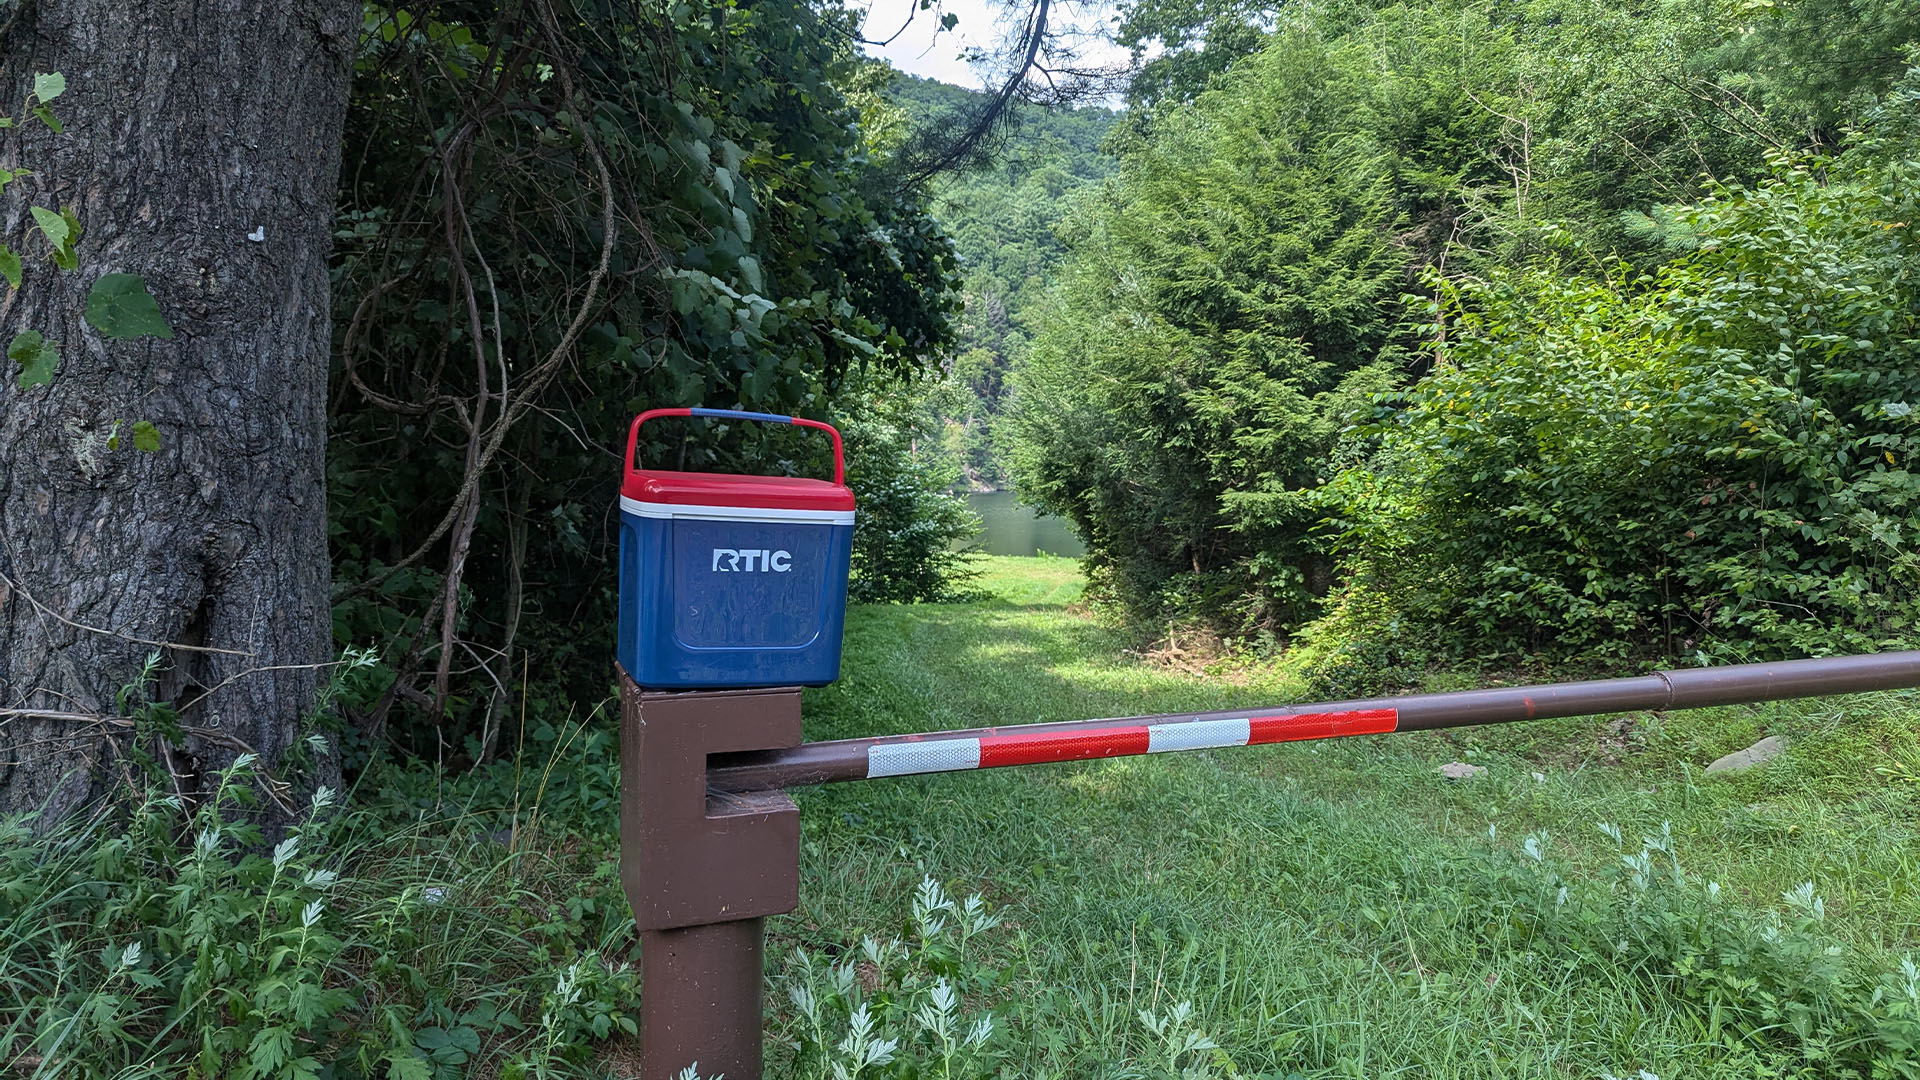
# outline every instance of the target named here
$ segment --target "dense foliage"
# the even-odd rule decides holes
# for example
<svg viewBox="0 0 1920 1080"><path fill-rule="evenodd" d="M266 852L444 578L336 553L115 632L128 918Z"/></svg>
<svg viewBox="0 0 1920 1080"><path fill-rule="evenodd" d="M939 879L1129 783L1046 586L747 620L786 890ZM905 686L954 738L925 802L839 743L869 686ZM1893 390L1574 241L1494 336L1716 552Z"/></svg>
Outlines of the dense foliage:
<svg viewBox="0 0 1920 1080"><path fill-rule="evenodd" d="M1885 646L1912 630L1912 598L1920 592L1920 556L1913 551L1920 480L1910 469L1920 438L1911 403L1920 384L1920 300L1912 235L1914 168L1906 162L1858 164L1849 159L1794 163L1753 190L1733 189L1674 216L1701 248L1644 279L1587 281L1530 274L1447 289L1444 360L1382 428L1380 454L1333 486L1354 517L1355 565L1367 588L1386 590L1404 609L1502 648L1533 650L1547 644L1628 652L1652 643L1665 653L1798 652Z"/></svg>
<svg viewBox="0 0 1920 1080"><path fill-rule="evenodd" d="M930 396L923 411L941 424L941 452L961 467L966 483L977 488L1003 488L1009 484L1004 439L997 437L997 424L1009 401L1009 373L1025 362L1037 317L1067 251L1054 229L1073 200L1112 174L1115 162L1101 147L1118 118L1112 110L1093 106L1062 110L1018 109L1015 124L991 166L941 178L928 208L954 242L962 277L958 338L947 361L948 393ZM979 95L929 80L901 77L887 92L913 126L935 128L972 108Z"/></svg>
<svg viewBox="0 0 1920 1080"><path fill-rule="evenodd" d="M124 814L68 824L31 842L21 823L0 819L0 964L10 991L0 1003L0 1053L25 1076L122 1077L230 1077L251 1080L453 1080L483 1066L506 1079L586 1075L596 1044L637 1030L639 975L620 955L632 933L631 910L620 894L610 836L565 830L536 843L522 827L500 844L486 831L419 822L405 797L382 800L379 808L328 809L337 794L322 787L301 822L270 848L249 816L250 757L218 776L210 799L189 812L175 799L152 799Z"/></svg>
<svg viewBox="0 0 1920 1080"><path fill-rule="evenodd" d="M940 433L927 404L953 392L943 381L931 375L915 384L886 383L858 388L848 397L856 404L843 421L850 461L848 480L859 502L849 593L854 602L945 602L967 596L972 554L964 545L979 532L979 519L954 492L962 477L956 461L937 450Z"/></svg>
<svg viewBox="0 0 1920 1080"><path fill-rule="evenodd" d="M1339 120L1365 104L1366 84L1329 75L1327 50L1306 41L1255 61L1258 76L1222 93L1208 123L1148 142L1126 156L1120 177L1067 228L1078 253L1028 368L1017 423L1019 489L1078 525L1104 583L1151 614L1160 603L1220 608L1251 600L1242 617L1264 627L1290 624L1303 616L1314 580L1325 575L1307 535L1320 513L1297 494L1313 486L1346 414L1391 384L1398 365L1388 301L1400 292L1404 258L1374 241L1393 226L1392 176L1380 146L1342 131Z"/></svg>
<svg viewBox="0 0 1920 1080"><path fill-rule="evenodd" d="M1089 567L1121 613L1146 630L1194 617L1241 632L1292 633L1324 611L1324 593L1343 580L1341 613L1386 634L1441 627L1456 646L1507 651L1753 655L1868 646L1903 638L1913 626L1915 504L1905 456L1920 379L1912 354L1912 258L1907 249L1913 99L1896 46L1920 33L1915 11L1826 5L1818 36L1806 11L1747 8L1733 18L1688 6L1434 1L1277 12L1232 5L1134 5L1129 18L1192 46L1222 26L1232 54L1195 68L1191 47L1169 53L1119 138L1120 170L1061 227L1072 254L1015 387L1016 482L1028 498L1071 519L1089 544ZM1883 117L1866 140L1849 135L1884 98Z"/></svg>
<svg viewBox="0 0 1920 1080"><path fill-rule="evenodd" d="M611 649L615 489L627 418L644 407L699 404L843 419L875 406L884 383L934 363L952 334L954 253L914 194L896 183L850 102L874 77L849 48L852 16L837 5L788 0L744 5L721 0L687 6L455 4L370 10L350 121L336 283L340 331L330 475L340 643L380 644L385 680L357 711L367 739L396 735L407 748L487 756L495 751L511 683L527 672L566 695L592 695L605 683ZM645 466L825 474L824 441L764 425L661 424L648 429L638 458ZM869 513L866 532L921 528L922 522ZM874 595L924 595L926 588L879 580ZM853 476L875 475L856 443ZM842 393L852 375L874 389L863 396ZM895 563L865 561L867 573L890 573ZM427 720L392 729L391 715Z"/></svg>

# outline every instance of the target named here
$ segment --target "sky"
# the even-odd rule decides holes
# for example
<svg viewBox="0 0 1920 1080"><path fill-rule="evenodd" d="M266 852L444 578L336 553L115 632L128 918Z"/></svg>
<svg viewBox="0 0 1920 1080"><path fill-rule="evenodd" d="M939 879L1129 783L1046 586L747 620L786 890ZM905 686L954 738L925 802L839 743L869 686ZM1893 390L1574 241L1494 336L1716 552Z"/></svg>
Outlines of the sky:
<svg viewBox="0 0 1920 1080"><path fill-rule="evenodd" d="M882 41L894 35L912 14L912 23L887 46L866 46L867 54L884 57L901 71L969 88L981 88L982 76L959 57L970 46L993 52L998 44L1018 29L1017 21L1003 24L1006 8L995 0L938 0L935 9L917 11L917 0L870 0L869 13L863 33L871 41ZM1050 20L1054 25L1068 25L1081 32L1082 62L1125 64L1128 52L1110 43L1090 38L1110 16L1110 6L1102 0L1056 0ZM936 33L942 12L955 14L960 20L953 31ZM1017 0L1016 20L1027 12L1027 3Z"/></svg>

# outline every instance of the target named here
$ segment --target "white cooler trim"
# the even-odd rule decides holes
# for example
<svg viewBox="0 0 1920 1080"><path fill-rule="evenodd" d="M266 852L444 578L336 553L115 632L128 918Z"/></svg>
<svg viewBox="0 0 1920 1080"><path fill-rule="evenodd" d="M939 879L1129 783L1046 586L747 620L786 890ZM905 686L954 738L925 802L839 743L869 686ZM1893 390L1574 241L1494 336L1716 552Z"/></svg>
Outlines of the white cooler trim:
<svg viewBox="0 0 1920 1080"><path fill-rule="evenodd" d="M678 504L641 501L622 495L619 500L622 511L642 517L659 519L738 520L758 522L800 522L850 526L854 523L855 511L793 509Z"/></svg>

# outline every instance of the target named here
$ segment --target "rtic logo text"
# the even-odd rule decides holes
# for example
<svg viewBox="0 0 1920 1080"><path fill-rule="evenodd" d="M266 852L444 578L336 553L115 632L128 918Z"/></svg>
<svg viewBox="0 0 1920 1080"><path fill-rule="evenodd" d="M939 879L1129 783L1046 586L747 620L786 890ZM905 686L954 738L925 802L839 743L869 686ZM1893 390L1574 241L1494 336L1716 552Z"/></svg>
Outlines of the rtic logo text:
<svg viewBox="0 0 1920 1080"><path fill-rule="evenodd" d="M791 564L791 554L784 550L749 549L743 550L715 548L713 552L711 570L718 572L789 572Z"/></svg>

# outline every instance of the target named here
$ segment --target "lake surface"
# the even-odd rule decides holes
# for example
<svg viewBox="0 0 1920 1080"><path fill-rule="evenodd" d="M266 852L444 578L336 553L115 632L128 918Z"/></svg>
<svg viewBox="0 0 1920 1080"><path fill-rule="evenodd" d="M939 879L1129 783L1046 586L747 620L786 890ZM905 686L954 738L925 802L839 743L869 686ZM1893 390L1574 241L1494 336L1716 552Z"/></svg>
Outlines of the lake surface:
<svg viewBox="0 0 1920 1080"><path fill-rule="evenodd" d="M1016 493L1009 491L967 493L968 506L981 517L985 529L977 541L980 549L991 555L1032 556L1042 552L1055 555L1076 556L1085 555L1085 548L1062 518L1038 515L1031 507L1018 504Z"/></svg>

